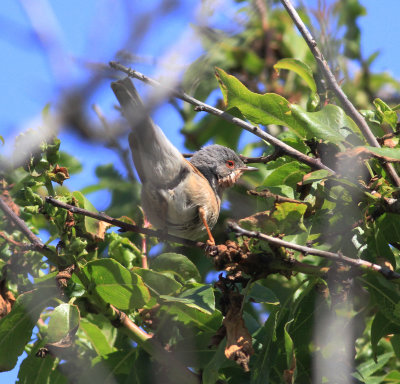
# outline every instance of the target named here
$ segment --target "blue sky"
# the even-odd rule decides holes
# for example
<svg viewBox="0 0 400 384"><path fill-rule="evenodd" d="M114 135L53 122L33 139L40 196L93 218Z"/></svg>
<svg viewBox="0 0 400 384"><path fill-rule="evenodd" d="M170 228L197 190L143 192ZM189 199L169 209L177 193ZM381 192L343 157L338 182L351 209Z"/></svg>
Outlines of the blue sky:
<svg viewBox="0 0 400 384"><path fill-rule="evenodd" d="M0 11L0 46L1 58L0 84L2 91L0 95L0 133L6 140L6 146L0 147L0 153L7 153L14 137L29 126L39 126L41 109L49 102L56 103L60 94L73 84L78 84L86 79L89 71L81 62L89 57L92 63L106 63L113 58L121 43L125 41L131 23L136 23L144 28L146 17L150 14L148 31L127 47L131 52L150 57L163 57L174 62L175 66L187 64L200 53L200 45L191 39L190 23L202 16L195 12L201 0L178 0L176 9L166 11L166 17L161 14L160 0L135 1L127 2L108 0L61 1L31 0L1 0ZM389 70L396 78L400 78L400 36L397 32L400 4L398 0L377 1L373 0L363 0L362 4L367 8L367 15L360 19L362 34L362 48L365 58L379 49L381 53L373 65L373 71ZM84 171L66 184L72 189L78 189L95 182L94 167L100 163L119 163L114 153L99 146L95 149L87 144L82 144L76 135L61 133L62 148L78 157L84 164ZM166 106L157 110L153 117L179 149L183 150L183 138L178 134L182 123L171 107ZM102 106L107 116L112 113L113 95L107 87L95 94L95 102ZM221 3L221 8L211 16L215 22L228 23L233 9ZM107 208L107 195L92 195L95 206L100 210ZM13 372L0 374L0 382L5 384L15 382L18 373L16 368ZM150 64L137 65L139 70L151 75L155 70ZM34 31L43 33L44 40L40 41ZM177 59L171 52L186 54ZM47 55L42 48L43 44L47 47ZM316 3L312 0L304 3Z"/></svg>

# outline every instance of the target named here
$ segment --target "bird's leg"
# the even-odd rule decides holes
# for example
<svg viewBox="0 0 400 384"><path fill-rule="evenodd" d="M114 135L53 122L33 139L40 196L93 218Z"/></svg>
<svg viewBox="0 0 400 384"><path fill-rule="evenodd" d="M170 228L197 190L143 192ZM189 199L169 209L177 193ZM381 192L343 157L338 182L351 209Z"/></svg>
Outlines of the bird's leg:
<svg viewBox="0 0 400 384"><path fill-rule="evenodd" d="M208 236L207 245L215 245L215 241L213 237L210 229L207 222L204 208L200 207L199 208L199 215L206 229Z"/></svg>

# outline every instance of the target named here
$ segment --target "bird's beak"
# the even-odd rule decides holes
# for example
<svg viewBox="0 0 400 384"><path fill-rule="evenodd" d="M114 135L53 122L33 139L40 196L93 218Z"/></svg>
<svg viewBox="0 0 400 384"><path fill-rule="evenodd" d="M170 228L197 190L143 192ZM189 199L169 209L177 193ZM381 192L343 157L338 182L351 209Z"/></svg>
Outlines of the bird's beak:
<svg viewBox="0 0 400 384"><path fill-rule="evenodd" d="M258 171L259 169L255 167L252 167L245 166L241 167L238 169L242 172Z"/></svg>

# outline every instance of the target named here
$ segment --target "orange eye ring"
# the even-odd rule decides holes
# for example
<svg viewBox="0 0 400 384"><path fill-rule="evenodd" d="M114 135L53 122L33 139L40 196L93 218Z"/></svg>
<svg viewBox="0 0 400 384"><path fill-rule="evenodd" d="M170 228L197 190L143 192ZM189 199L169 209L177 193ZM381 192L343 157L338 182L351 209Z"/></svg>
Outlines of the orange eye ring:
<svg viewBox="0 0 400 384"><path fill-rule="evenodd" d="M231 169L233 169L235 165L235 162L231 160L227 160L226 162L226 166Z"/></svg>

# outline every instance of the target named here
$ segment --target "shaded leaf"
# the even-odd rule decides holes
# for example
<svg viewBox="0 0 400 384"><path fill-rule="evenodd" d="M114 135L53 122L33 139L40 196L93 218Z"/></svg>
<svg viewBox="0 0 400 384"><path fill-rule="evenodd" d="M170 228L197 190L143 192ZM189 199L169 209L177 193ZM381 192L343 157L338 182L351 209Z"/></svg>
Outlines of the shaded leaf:
<svg viewBox="0 0 400 384"><path fill-rule="evenodd" d="M79 326L80 314L77 306L65 303L61 304L54 309L50 316L50 320L48 326L48 332L47 336L50 343L56 342L64 338L66 335Z"/></svg>
<svg viewBox="0 0 400 384"><path fill-rule="evenodd" d="M247 298L252 300L258 303L263 303L273 305L279 305L280 303L274 292L270 289L262 285L258 282L256 282L251 286L250 290L246 296Z"/></svg>
<svg viewBox="0 0 400 384"><path fill-rule="evenodd" d="M84 333L98 355L106 355L114 351L114 349L108 342L105 336L99 327L94 324L86 319L82 319L80 323L80 328Z"/></svg>
<svg viewBox="0 0 400 384"><path fill-rule="evenodd" d="M0 320L0 371L4 371L11 370L17 362L18 357L23 351L25 346L30 340L33 328L36 324L43 309L47 307L52 300L57 295L57 291L54 285L54 289L41 289L22 294L18 297L10 313Z"/></svg>
<svg viewBox="0 0 400 384"><path fill-rule="evenodd" d="M140 276L131 272L116 261L112 259L101 259L87 263L81 271L89 282L88 293L94 292L105 302L113 305L122 310L126 310L143 307L146 302L150 299L150 295L148 289L143 282Z"/></svg>
<svg viewBox="0 0 400 384"><path fill-rule="evenodd" d="M161 273L152 270L135 267L133 269L134 273L138 275L142 278L143 282L148 288L152 294L158 296L171 294L175 292L183 286L175 280Z"/></svg>
<svg viewBox="0 0 400 384"><path fill-rule="evenodd" d="M384 367L389 360L389 359L393 357L393 353L392 352L388 352L378 357L377 362L375 362L372 358L357 366L357 371L352 375L356 378L360 380L364 380L371 376L371 375Z"/></svg>
<svg viewBox="0 0 400 384"><path fill-rule="evenodd" d="M186 256L180 254L174 253L164 253L151 260L151 268L156 271L163 272L168 272L178 277L182 282L186 282L192 279L198 282L201 278L200 274L197 268L193 262L189 260Z"/></svg>

